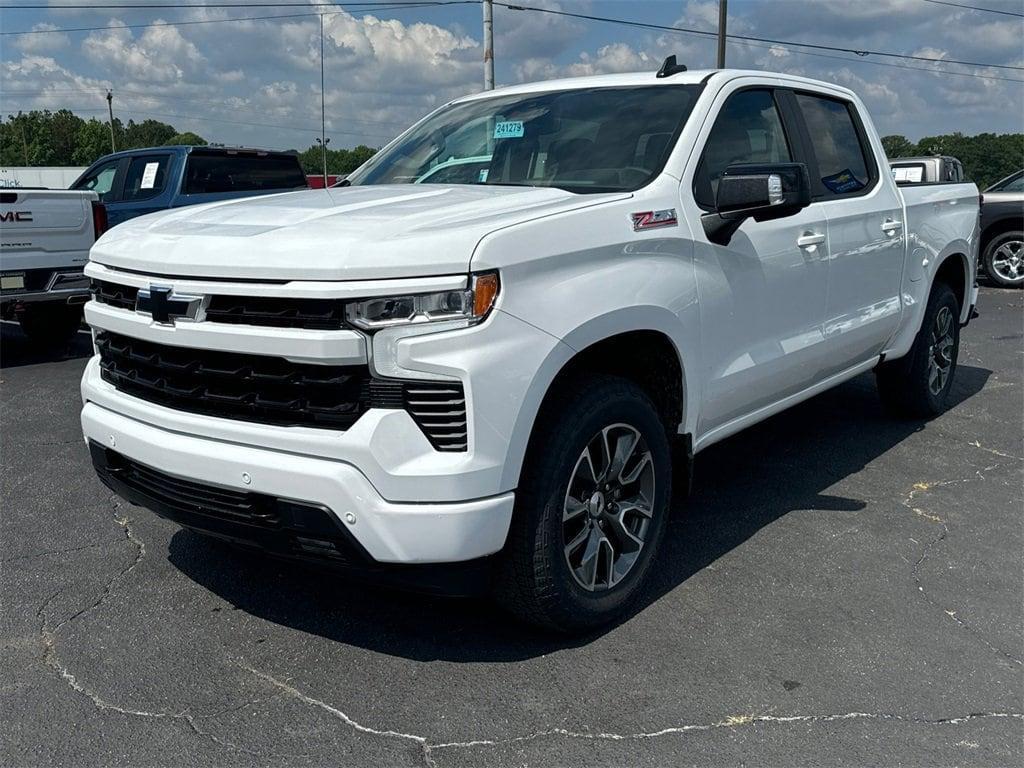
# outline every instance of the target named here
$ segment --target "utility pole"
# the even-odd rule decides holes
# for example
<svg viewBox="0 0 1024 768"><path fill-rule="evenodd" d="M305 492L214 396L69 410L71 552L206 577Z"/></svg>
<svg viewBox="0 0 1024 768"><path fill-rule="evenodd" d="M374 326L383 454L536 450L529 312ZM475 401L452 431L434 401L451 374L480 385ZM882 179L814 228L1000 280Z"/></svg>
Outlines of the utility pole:
<svg viewBox="0 0 1024 768"><path fill-rule="evenodd" d="M319 14L320 30L320 63L321 85L321 117L322 131L320 141L321 145L324 188L328 189L327 162L327 144L328 140L326 137L325 88L324 51L324 14Z"/></svg>
<svg viewBox="0 0 1024 768"><path fill-rule="evenodd" d="M483 8L484 59L484 90L494 90L494 60L493 37L493 7L492 0L483 0L482 4Z"/></svg>
<svg viewBox="0 0 1024 768"><path fill-rule="evenodd" d="M112 107L112 91L108 89L106 97L108 104L109 123L111 142L111 151L116 152L115 134L114 131Z"/></svg>
<svg viewBox="0 0 1024 768"><path fill-rule="evenodd" d="M727 0L719 0L719 24L718 33L717 66L718 69L724 69L726 58Z"/></svg>

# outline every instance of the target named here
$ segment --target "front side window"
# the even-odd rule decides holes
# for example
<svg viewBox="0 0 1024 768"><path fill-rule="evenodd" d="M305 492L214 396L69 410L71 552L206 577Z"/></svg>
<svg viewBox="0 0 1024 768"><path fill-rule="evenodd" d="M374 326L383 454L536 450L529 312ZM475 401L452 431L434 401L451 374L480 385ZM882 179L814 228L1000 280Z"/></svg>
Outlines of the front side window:
<svg viewBox="0 0 1024 768"><path fill-rule="evenodd" d="M698 204L705 208L714 208L718 183L728 166L737 163L771 163L790 162L792 157L772 91L763 89L738 91L727 99L712 128L696 172L694 191Z"/></svg>
<svg viewBox="0 0 1024 768"><path fill-rule="evenodd" d="M873 164L866 155L849 105L845 102L810 94L798 93L795 98L803 116L810 137L811 149L817 168L817 184L812 170L812 185L818 187L817 192L819 196L829 197L860 192L868 187L872 179L871 169Z"/></svg>
<svg viewBox="0 0 1024 768"><path fill-rule="evenodd" d="M124 201L141 200L154 197L162 192L164 188L170 160L170 156L165 154L133 157L126 173L122 197Z"/></svg>
<svg viewBox="0 0 1024 768"><path fill-rule="evenodd" d="M96 191L101 202L111 202L113 198L112 191L120 160L113 160L98 166L75 183L72 189Z"/></svg>
<svg viewBox="0 0 1024 768"><path fill-rule="evenodd" d="M612 88L598 88L491 97L453 104L429 117L390 148L375 155L359 172L348 178L352 185L419 183L448 183L555 187L578 193L634 190L649 182L661 171L681 127L689 115L701 88L693 84Z"/></svg>

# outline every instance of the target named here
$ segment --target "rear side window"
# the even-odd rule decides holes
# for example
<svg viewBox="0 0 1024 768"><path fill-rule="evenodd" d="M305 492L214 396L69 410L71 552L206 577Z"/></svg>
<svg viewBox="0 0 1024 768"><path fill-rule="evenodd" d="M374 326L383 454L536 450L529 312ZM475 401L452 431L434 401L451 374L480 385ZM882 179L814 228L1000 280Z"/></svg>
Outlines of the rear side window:
<svg viewBox="0 0 1024 768"><path fill-rule="evenodd" d="M307 181L296 157L276 155L192 154L188 157L183 188L184 194L197 194L294 189L307 186Z"/></svg>
<svg viewBox="0 0 1024 768"><path fill-rule="evenodd" d="M805 122L809 135L813 157L818 172L811 170L812 180L817 178L818 195L828 197L858 193L868 188L875 177L873 162L863 143L850 106L844 102L805 93L796 93L796 100Z"/></svg>
<svg viewBox="0 0 1024 768"><path fill-rule="evenodd" d="M113 188L120 160L113 160L98 166L74 184L73 189L94 191L98 194L100 202L110 202L114 200Z"/></svg>
<svg viewBox="0 0 1024 768"><path fill-rule="evenodd" d="M170 159L169 154L140 156L132 158L126 174L122 197L122 201L132 201L148 199L159 195L165 187Z"/></svg>
<svg viewBox="0 0 1024 768"><path fill-rule="evenodd" d="M790 162L792 158L779 113L771 90L743 90L730 96L722 107L709 136L696 172L694 192L696 201L704 208L713 208L719 180L728 166L735 163L769 163Z"/></svg>

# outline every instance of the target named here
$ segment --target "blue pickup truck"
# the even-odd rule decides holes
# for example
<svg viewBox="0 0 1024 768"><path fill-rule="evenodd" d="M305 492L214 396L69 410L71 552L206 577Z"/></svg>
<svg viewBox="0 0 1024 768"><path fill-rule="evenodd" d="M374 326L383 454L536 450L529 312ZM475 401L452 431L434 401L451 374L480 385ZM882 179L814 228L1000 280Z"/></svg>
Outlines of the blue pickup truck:
<svg viewBox="0 0 1024 768"><path fill-rule="evenodd" d="M164 146L124 151L104 156L92 164L72 185L71 189L95 191L105 206L110 226L147 213L188 205L281 192L309 187L297 154L242 148L198 146Z"/></svg>

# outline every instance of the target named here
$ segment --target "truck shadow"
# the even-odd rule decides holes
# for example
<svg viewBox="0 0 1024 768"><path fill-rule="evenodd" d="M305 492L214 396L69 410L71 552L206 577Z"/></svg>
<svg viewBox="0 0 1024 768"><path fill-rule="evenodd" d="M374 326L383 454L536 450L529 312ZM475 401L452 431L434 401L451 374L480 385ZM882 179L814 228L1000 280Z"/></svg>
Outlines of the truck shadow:
<svg viewBox="0 0 1024 768"><path fill-rule="evenodd" d="M882 411L870 373L815 398L702 452L696 459L696 479L691 497L677 501L660 557L652 570L652 582L633 614L649 609L662 597L790 511L858 512L867 506L863 500L830 495L823 491L862 469L926 425L921 422L892 420ZM616 624L584 636L562 637L521 625L485 600L431 598L360 585L335 574L312 572L291 564L271 562L182 529L170 539L169 561L192 579L251 616L335 641L409 659L465 662L521 660L585 644L615 628ZM961 365L951 397L953 408L983 389L991 370Z"/></svg>
<svg viewBox="0 0 1024 768"><path fill-rule="evenodd" d="M88 330L81 330L66 344L50 349L42 348L35 344L24 334L16 323L3 321L0 325L0 369L11 368L70 359L90 357L93 353L91 336Z"/></svg>

